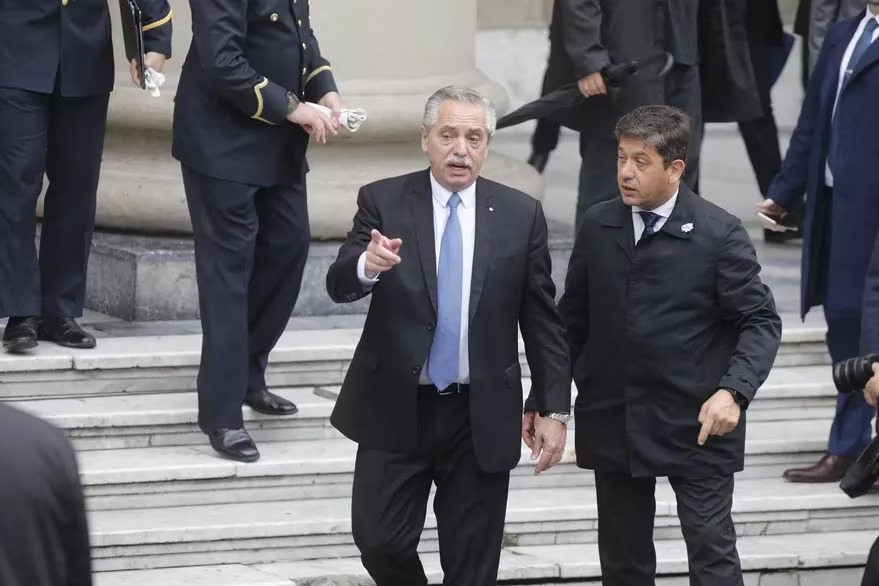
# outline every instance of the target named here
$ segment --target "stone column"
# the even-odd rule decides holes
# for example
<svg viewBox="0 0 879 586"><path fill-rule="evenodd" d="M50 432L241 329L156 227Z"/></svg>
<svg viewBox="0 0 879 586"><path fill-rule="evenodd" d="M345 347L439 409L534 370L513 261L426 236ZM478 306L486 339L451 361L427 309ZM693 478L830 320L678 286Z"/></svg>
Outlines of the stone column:
<svg viewBox="0 0 879 586"><path fill-rule="evenodd" d="M478 0L444 0L440 1L380 0L369 2L344 2L336 0L311 0L312 22L323 53L330 61L346 105L365 108L370 116L358 133L338 137L328 145L310 145L308 186L311 226L314 239L337 240L345 236L356 208L357 189L366 182L427 167L427 161L420 149L420 126L424 103L433 90L451 83L475 87L490 98L502 114L509 104L504 90L475 68L474 53ZM177 162L170 157L170 133L174 91L190 40L191 24L187 0L171 0L174 13L174 55L166 68L167 83L157 99L131 85L118 24L118 4L112 1L117 69L116 88L112 94L98 206L98 227L145 233L192 234ZM542 198L541 177L527 165L495 152L490 155L483 174Z"/></svg>

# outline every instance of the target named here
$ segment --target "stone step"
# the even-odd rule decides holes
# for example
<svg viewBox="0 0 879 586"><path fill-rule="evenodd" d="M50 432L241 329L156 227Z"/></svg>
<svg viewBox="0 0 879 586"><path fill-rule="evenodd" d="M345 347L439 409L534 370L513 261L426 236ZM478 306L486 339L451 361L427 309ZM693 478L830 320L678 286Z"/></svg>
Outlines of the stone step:
<svg viewBox="0 0 879 586"><path fill-rule="evenodd" d="M107 571L200 565L270 563L357 556L350 532L350 500L346 498L308 500L89 512L95 571ZM739 537L798 535L843 531L879 531L879 494L850 499L835 485L795 485L779 479L738 480L733 511ZM512 490L509 497L504 542L510 548L596 542L597 521L594 489L586 487ZM680 536L673 493L667 483L657 485L657 513L655 535L657 539L676 539ZM429 512L420 548L424 553L437 551L435 520ZM824 542L834 543L825 535Z"/></svg>
<svg viewBox="0 0 879 586"><path fill-rule="evenodd" d="M197 428L197 395L191 391L186 393L157 393L106 395L90 397L73 396L54 399L17 400L10 403L43 418L68 431L78 450L135 448L157 446L201 445L205 438ZM781 367L773 370L748 411L749 423L823 420L832 416L837 394L830 379L830 369L825 366ZM340 437L328 421L338 390L338 386L276 388L279 394L294 401L300 410L297 415L284 418L263 416L243 407L243 413L247 426L257 441L279 441L310 440ZM531 384L527 379L522 382L526 394ZM572 395L576 396L576 389L572 384Z"/></svg>
<svg viewBox="0 0 879 586"><path fill-rule="evenodd" d="M826 586L830 584L859 585L867 555L876 535L875 530L826 533L808 536L800 535L756 536L739 537L737 544L747 586ZM104 572L95 575L95 586L275 586L375 586L357 558L349 557L294 563L240 564L147 570ZM596 544L577 544L506 548L502 554L498 578L498 583L581 586L587 584L600 584L600 563ZM685 543L680 539L656 541L657 586L689 586ZM422 559L430 585L441 585L443 576L438 553L422 554Z"/></svg>
<svg viewBox="0 0 879 586"><path fill-rule="evenodd" d="M191 432L198 441L195 445L82 451L78 453L83 483L91 510L108 510L311 499L350 496L357 445L342 436L305 440L259 442L262 459L254 464L237 463L217 456L201 433ZM788 466L816 462L825 446L831 420L813 420L749 423L745 468L739 478L778 478ZM593 485L593 475L576 468L574 444L575 430L570 430L563 461L550 473L535 478L529 452L523 444L520 465L513 473L512 488L555 488ZM271 430L259 430L261 436L271 437Z"/></svg>
<svg viewBox="0 0 879 586"><path fill-rule="evenodd" d="M45 344L26 355L0 354L0 399L23 399L35 397L63 397L187 391L195 389L195 379L200 357L201 337L198 333L182 335L102 338L98 347L91 350L76 350ZM283 334L271 356L267 383L272 386L340 385L362 331L356 328L288 331ZM827 364L829 360L824 341L824 328L812 325L794 324L783 332L783 343L776 362L777 367ZM520 339L520 359L525 377L529 373L522 344Z"/></svg>

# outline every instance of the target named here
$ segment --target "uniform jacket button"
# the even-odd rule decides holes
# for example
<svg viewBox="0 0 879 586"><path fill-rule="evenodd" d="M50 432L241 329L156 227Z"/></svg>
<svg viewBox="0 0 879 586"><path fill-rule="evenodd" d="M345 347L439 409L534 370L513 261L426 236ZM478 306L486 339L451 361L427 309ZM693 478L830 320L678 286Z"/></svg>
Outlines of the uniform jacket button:
<svg viewBox="0 0 879 586"><path fill-rule="evenodd" d="M412 373L413 375L417 375L420 374L421 369L422 368L417 366L412 369Z"/></svg>
<svg viewBox="0 0 879 586"><path fill-rule="evenodd" d="M277 22L279 17L278 13L272 13L269 18L273 22Z"/></svg>

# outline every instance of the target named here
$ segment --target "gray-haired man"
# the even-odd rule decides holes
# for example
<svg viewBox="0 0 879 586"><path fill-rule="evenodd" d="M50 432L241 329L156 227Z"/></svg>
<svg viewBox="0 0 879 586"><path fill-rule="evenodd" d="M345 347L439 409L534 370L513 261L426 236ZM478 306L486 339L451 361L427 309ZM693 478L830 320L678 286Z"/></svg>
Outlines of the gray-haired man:
<svg viewBox="0 0 879 586"><path fill-rule="evenodd" d="M496 585L510 472L521 455L520 434L531 449L540 473L558 462L563 451L570 403L570 370L563 328L554 302L555 290L550 272L546 222L540 203L525 194L478 176L495 128L496 115L490 103L472 89L449 87L437 91L426 104L421 142L431 168L361 187L353 227L328 273L327 290L339 304L372 295L367 321L330 421L359 445L354 478L352 512L353 535L365 567L379 586L428 584L417 551L432 482L438 485L434 503L445 583L460 586ZM524 418L517 329L522 331L532 379L535 412Z"/></svg>

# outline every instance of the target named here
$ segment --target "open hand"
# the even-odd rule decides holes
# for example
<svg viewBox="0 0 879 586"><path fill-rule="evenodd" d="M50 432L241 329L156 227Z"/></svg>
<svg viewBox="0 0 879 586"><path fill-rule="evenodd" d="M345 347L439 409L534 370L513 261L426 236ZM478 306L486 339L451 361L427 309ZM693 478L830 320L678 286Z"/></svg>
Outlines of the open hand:
<svg viewBox="0 0 879 586"><path fill-rule="evenodd" d="M532 450L531 460L539 459L535 469L536 476L558 464L564 453L567 436L567 427L560 422L548 417L542 417L535 411L528 411L523 415L522 430L522 438L526 445Z"/></svg>
<svg viewBox="0 0 879 586"><path fill-rule="evenodd" d="M705 444L709 436L722 436L732 431L737 427L741 413L741 408L729 391L722 388L703 404L698 419L702 426L697 440L700 446Z"/></svg>
<svg viewBox="0 0 879 586"><path fill-rule="evenodd" d="M371 232L372 239L367 247L365 259L365 273L368 278L373 279L377 277L379 273L386 272L401 262L399 251L402 244L402 240L398 238L390 239L382 235L379 230L373 229Z"/></svg>
<svg viewBox="0 0 879 586"><path fill-rule="evenodd" d="M338 124L333 125L330 117L314 107L302 102L296 108L288 117L289 121L301 126L320 143L325 143L328 132L336 136Z"/></svg>

